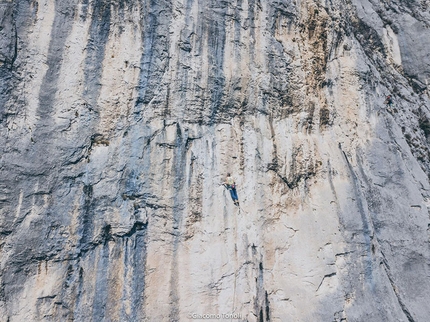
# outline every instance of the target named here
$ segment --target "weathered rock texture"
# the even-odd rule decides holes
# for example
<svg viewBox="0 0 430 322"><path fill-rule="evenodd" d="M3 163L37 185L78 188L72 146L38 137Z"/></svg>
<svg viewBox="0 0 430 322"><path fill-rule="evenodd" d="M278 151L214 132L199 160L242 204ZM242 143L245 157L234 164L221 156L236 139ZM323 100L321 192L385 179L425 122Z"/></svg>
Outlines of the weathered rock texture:
<svg viewBox="0 0 430 322"><path fill-rule="evenodd" d="M430 102L427 81L430 77L430 1L368 0L193 0L180 1L120 0L2 0L0 4L0 244L1 250L0 321L189 321L193 314L240 314L241 321L322 321L374 322L389 321L426 322L430 320L429 173ZM236 177L241 208L236 208L221 183L228 170ZM391 110L382 103L389 92L395 99Z"/></svg>

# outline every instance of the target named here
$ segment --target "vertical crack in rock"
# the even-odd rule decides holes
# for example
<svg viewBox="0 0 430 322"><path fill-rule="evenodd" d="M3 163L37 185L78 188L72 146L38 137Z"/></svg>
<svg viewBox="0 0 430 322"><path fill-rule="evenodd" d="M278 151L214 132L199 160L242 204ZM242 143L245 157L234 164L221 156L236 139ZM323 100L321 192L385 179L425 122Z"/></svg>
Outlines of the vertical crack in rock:
<svg viewBox="0 0 430 322"><path fill-rule="evenodd" d="M78 247L79 250L84 250L88 248L90 240L92 239L94 227L93 226L94 213L93 192L93 185L85 185L83 188L84 197L83 195L83 203L81 215L80 234L80 239Z"/></svg>
<svg viewBox="0 0 430 322"><path fill-rule="evenodd" d="M174 182L173 185L174 192L172 214L173 215L172 222L172 261L170 287L170 312L169 317L171 321L179 321L179 303L180 299L178 291L179 273L180 275L178 264L178 251L182 237L182 224L184 213L184 193L186 159L186 152L185 144L187 140L183 135L183 132L178 122L176 125L176 137L173 160L173 166L172 173Z"/></svg>
<svg viewBox="0 0 430 322"><path fill-rule="evenodd" d="M270 304L268 296L268 292L266 290L265 292L265 307L266 321L270 322Z"/></svg>
<svg viewBox="0 0 430 322"><path fill-rule="evenodd" d="M264 288L264 271L262 259L262 255L260 261L261 262L257 263L258 268L257 269L257 277L255 278L256 282L256 290L254 302L254 306L255 314L257 317L257 321L260 322L270 321L270 304L267 291Z"/></svg>
<svg viewBox="0 0 430 322"><path fill-rule="evenodd" d="M416 322L412 315L406 306L404 302L401 297L401 295L398 288L395 283L393 277L390 272L389 265L388 267L387 261L384 255L382 253L382 264L383 266L390 283L394 293L396 296L398 302L402 310L409 322Z"/></svg>
<svg viewBox="0 0 430 322"><path fill-rule="evenodd" d="M328 180L329 182L330 188L335 200L332 201L335 203L337 216L340 224L342 228L342 231L345 231L345 222L342 216L342 212L339 205L339 202L335 187L333 181L333 171L330 160L328 160L327 165Z"/></svg>

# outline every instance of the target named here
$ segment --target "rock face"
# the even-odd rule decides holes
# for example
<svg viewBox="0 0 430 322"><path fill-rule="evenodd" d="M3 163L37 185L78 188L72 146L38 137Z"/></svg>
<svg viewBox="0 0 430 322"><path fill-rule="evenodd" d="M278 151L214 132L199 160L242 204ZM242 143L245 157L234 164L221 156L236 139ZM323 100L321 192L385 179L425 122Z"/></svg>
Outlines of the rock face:
<svg viewBox="0 0 430 322"><path fill-rule="evenodd" d="M429 1L335 0L132 1L84 0L1 0L0 5L0 141L0 321L186 321L210 317L233 321L375 321L427 322L430 318L430 217L429 152L430 105L427 81L430 77L430 27ZM228 193L221 184L227 172L233 173L238 186L240 208L234 206ZM383 104L387 94L393 94L393 107Z"/></svg>

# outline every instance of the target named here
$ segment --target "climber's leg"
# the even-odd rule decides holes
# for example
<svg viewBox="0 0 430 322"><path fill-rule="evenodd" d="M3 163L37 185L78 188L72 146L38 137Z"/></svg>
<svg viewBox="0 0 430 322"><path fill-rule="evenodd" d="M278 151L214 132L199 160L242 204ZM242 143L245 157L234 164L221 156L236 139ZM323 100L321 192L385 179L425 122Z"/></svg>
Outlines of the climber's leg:
<svg viewBox="0 0 430 322"><path fill-rule="evenodd" d="M235 204L238 203L238 199L237 192L235 188L233 188L229 191L231 191L231 195L233 200Z"/></svg>
<svg viewBox="0 0 430 322"><path fill-rule="evenodd" d="M229 191L232 199L234 202L236 198L237 200L235 193L235 189L230 189Z"/></svg>

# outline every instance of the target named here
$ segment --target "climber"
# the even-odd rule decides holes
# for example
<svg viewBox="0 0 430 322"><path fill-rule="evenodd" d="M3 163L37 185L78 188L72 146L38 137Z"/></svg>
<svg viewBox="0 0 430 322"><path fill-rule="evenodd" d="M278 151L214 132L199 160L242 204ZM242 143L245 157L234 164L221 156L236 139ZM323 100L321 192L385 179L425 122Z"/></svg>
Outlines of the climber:
<svg viewBox="0 0 430 322"><path fill-rule="evenodd" d="M393 104L393 101L391 95L388 95L386 98L385 102L383 103L389 106L390 108Z"/></svg>
<svg viewBox="0 0 430 322"><path fill-rule="evenodd" d="M227 177L225 182L223 184L230 192L232 200L233 200L235 205L239 207L239 203L236 188L236 184L230 173L227 173Z"/></svg>

